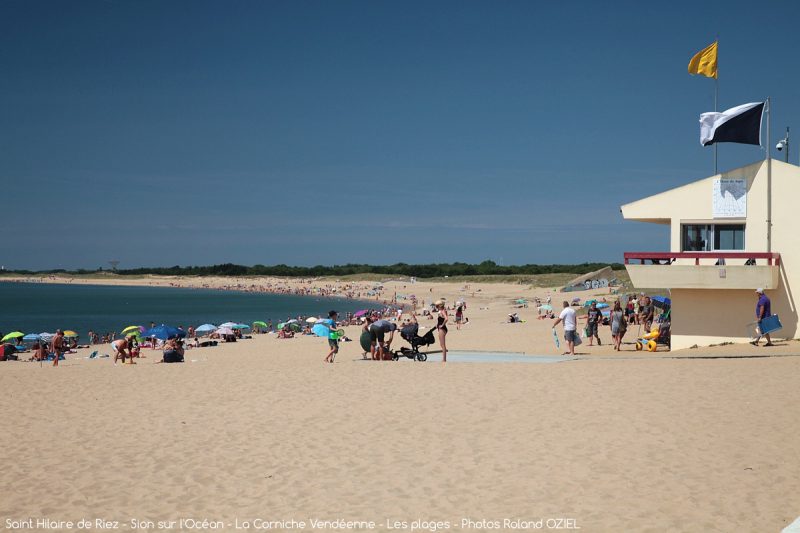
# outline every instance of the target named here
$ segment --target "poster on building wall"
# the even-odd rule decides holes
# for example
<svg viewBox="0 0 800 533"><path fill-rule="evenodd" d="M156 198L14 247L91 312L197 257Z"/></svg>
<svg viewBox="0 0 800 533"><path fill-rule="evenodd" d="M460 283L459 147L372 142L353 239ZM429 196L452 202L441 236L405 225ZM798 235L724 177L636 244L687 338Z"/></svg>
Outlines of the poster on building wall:
<svg viewBox="0 0 800 533"><path fill-rule="evenodd" d="M713 218L746 218L747 196L747 179L715 179L713 183L712 202L712 214Z"/></svg>

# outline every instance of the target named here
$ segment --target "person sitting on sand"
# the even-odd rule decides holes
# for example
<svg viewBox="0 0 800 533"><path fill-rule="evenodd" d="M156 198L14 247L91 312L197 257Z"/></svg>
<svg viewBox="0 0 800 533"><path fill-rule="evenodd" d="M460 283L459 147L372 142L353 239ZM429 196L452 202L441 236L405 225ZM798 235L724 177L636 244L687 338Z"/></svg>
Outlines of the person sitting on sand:
<svg viewBox="0 0 800 533"><path fill-rule="evenodd" d="M163 354L162 363L173 363L184 362L184 354L183 341L179 339L172 339L165 344Z"/></svg>
<svg viewBox="0 0 800 533"><path fill-rule="evenodd" d="M33 351L32 360L37 361L44 361L47 357L47 351L45 343L36 342L32 347Z"/></svg>

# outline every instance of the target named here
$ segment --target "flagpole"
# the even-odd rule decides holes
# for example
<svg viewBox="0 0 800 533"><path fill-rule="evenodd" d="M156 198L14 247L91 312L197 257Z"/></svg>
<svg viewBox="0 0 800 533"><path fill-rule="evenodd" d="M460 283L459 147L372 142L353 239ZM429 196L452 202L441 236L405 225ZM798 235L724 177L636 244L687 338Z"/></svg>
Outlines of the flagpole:
<svg viewBox="0 0 800 533"><path fill-rule="evenodd" d="M718 113L718 46L719 38L718 33L715 37L715 41L717 44L717 74L715 77L715 83L714 106L714 111ZM716 142L714 145L714 175L718 174L718 145Z"/></svg>
<svg viewBox="0 0 800 533"><path fill-rule="evenodd" d="M714 143L714 175L718 174L718 153L717 151L718 143ZM718 110L718 78L715 78L715 84L714 107L714 111L717 112Z"/></svg>
<svg viewBox="0 0 800 533"><path fill-rule="evenodd" d="M770 150L771 146L770 133L770 117L771 113L770 104L770 96L766 100L766 113L767 117L766 146L767 176L767 252L771 254L771 228L772 224L771 213L772 209L771 194L771 183L772 179L771 170L771 161Z"/></svg>

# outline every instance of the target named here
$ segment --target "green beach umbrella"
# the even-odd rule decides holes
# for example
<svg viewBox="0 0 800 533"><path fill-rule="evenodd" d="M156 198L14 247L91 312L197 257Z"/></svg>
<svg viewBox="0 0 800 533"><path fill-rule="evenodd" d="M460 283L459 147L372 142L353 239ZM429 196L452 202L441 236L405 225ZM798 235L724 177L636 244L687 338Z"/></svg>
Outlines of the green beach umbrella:
<svg viewBox="0 0 800 533"><path fill-rule="evenodd" d="M126 334L131 333L135 330L138 333L142 332L141 331L140 326L139 326L131 325L133 326L129 326L122 330L122 334Z"/></svg>
<svg viewBox="0 0 800 533"><path fill-rule="evenodd" d="M4 336L0 342L4 342L8 340L26 336L25 335L25 334L21 332L17 331L16 332L12 332Z"/></svg>
<svg viewBox="0 0 800 533"><path fill-rule="evenodd" d="M268 325L264 322L262 321L255 321L254 323L253 321L253 326L263 327L266 328L267 326Z"/></svg>

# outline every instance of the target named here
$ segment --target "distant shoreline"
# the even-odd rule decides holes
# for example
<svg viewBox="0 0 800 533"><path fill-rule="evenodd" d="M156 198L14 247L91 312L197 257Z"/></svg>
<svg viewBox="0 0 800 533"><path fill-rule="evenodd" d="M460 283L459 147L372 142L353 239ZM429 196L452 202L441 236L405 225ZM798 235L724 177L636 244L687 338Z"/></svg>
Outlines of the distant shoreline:
<svg viewBox="0 0 800 533"><path fill-rule="evenodd" d="M391 305L394 297L379 290L372 294L368 294L377 282L361 281L335 282L324 280L302 280L281 278L259 277L226 278L215 276L204 277L174 276L160 276L150 275L137 279L100 279L50 275L41 277L17 276L0 276L0 283L20 283L66 285L140 287L145 287L224 291L257 294L266 294L356 300L383 305ZM406 308L409 304L398 302L393 304Z"/></svg>

